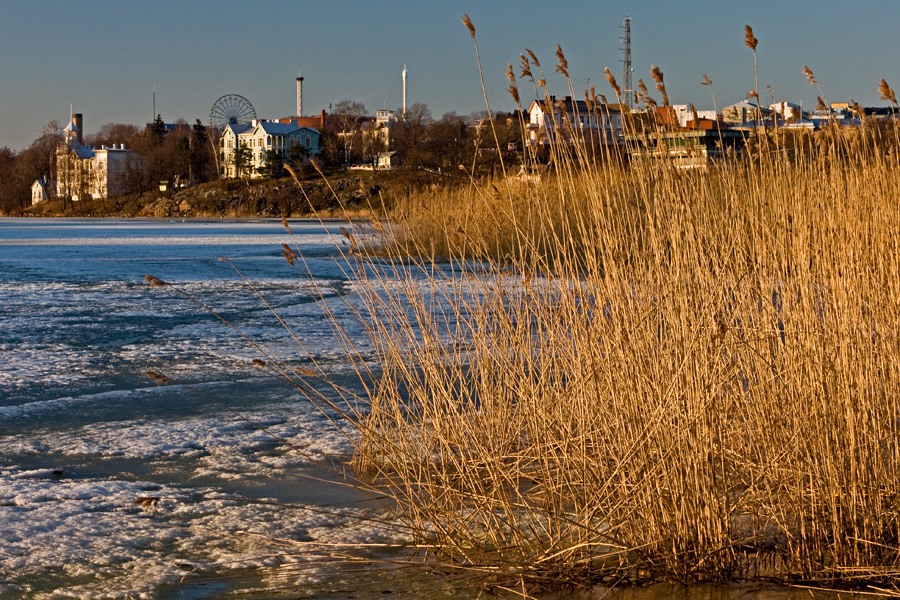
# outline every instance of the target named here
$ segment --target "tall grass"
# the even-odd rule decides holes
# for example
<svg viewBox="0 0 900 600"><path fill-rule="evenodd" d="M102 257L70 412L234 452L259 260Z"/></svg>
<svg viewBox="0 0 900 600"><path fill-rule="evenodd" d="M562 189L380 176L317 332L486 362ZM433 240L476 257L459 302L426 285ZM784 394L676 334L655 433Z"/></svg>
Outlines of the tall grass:
<svg viewBox="0 0 900 600"><path fill-rule="evenodd" d="M894 130L870 126L756 139L743 159L705 171L682 172L660 162L578 159L589 153L570 150L538 184L504 179L398 199L392 215L390 257L365 255L356 263L363 301L362 315L377 349L380 378L371 391L371 410L357 422L361 435L356 465L396 498L401 516L447 567L480 570L499 585L550 582L591 583L614 574L631 579L694 581L755 577L826 580L887 580L900 574L900 242L897 235L900 176Z"/></svg>

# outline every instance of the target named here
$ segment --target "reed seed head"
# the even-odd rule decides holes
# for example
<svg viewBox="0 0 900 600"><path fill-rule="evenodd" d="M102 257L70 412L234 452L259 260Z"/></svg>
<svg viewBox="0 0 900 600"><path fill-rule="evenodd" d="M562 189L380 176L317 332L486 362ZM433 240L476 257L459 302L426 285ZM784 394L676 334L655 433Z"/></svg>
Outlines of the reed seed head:
<svg viewBox="0 0 900 600"><path fill-rule="evenodd" d="M705 74L703 74L702 77L701 85L708 86L712 86L713 84L712 80Z"/></svg>
<svg viewBox="0 0 900 600"><path fill-rule="evenodd" d="M159 287L167 285L164 281L152 275L148 275L143 278L148 283L150 287Z"/></svg>
<svg viewBox="0 0 900 600"><path fill-rule="evenodd" d="M556 55L558 62L556 67L556 71L568 78L569 77L568 64L560 45L558 43L556 51Z"/></svg>
<svg viewBox="0 0 900 600"><path fill-rule="evenodd" d="M615 92L617 97L621 97L621 91L617 83L615 77L611 73L608 67L605 67L604 71L607 80Z"/></svg>
<svg viewBox="0 0 900 600"><path fill-rule="evenodd" d="M648 96L649 94L648 89L642 79L638 79L638 88L643 95Z"/></svg>
<svg viewBox="0 0 900 600"><path fill-rule="evenodd" d="M508 91L518 107L521 103L519 93L517 87L515 83L511 83L508 88Z"/></svg>
<svg viewBox="0 0 900 600"><path fill-rule="evenodd" d="M282 244L283 248L282 253L290 265L294 266L297 255L295 251L289 246L285 243Z"/></svg>
<svg viewBox="0 0 900 600"><path fill-rule="evenodd" d="M817 101L816 110L819 111L828 112L828 109L824 101L821 97L817 97Z"/></svg>
<svg viewBox="0 0 900 600"><path fill-rule="evenodd" d="M817 85L818 83L814 75L814 74L808 66L803 66L803 72L807 79L810 86Z"/></svg>
<svg viewBox="0 0 900 600"><path fill-rule="evenodd" d="M758 44L758 39L753 35L753 31L750 25L745 25L745 45L755 52Z"/></svg>
<svg viewBox="0 0 900 600"><path fill-rule="evenodd" d="M520 54L520 76L523 77L533 78L533 76L528 59L524 54Z"/></svg>
<svg viewBox="0 0 900 600"><path fill-rule="evenodd" d="M638 80L639 100L641 101L649 108L655 108L657 104L650 95L647 87L641 78Z"/></svg>
<svg viewBox="0 0 900 600"><path fill-rule="evenodd" d="M474 39L476 36L476 32L473 24L470 18L467 14L463 14L462 20L466 27L469 31L472 38Z"/></svg>
<svg viewBox="0 0 900 600"><path fill-rule="evenodd" d="M664 75L657 65L651 65L651 77L657 82L655 86L656 88L661 94L664 106L669 106L669 100L664 82Z"/></svg>
<svg viewBox="0 0 900 600"><path fill-rule="evenodd" d="M526 52L529 56L533 65L538 68L542 67L541 66L540 63L535 54L535 53L530 50L531 49L525 48Z"/></svg>
<svg viewBox="0 0 900 600"><path fill-rule="evenodd" d="M163 385L167 384L170 380L168 377L162 374L155 371L146 371L145 374L156 383L159 385Z"/></svg>
<svg viewBox="0 0 900 600"><path fill-rule="evenodd" d="M880 99L890 101L891 103L896 105L897 103L896 97L894 92L884 79L882 78L879 85L878 90L880 93Z"/></svg>

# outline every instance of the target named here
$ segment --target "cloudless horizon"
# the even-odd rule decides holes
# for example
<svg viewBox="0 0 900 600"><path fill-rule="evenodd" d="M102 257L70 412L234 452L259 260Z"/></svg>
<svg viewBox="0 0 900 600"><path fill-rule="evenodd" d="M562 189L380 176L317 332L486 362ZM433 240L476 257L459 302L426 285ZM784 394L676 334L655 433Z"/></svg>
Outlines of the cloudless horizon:
<svg viewBox="0 0 900 600"><path fill-rule="evenodd" d="M612 101L613 94L603 75L605 66L622 82L621 25L626 16L631 16L633 83L642 77L651 91L650 66L656 64L663 71L670 101L703 109L721 108L744 99L754 84L753 52L744 45L744 25L751 25L758 40L759 82L763 102L787 100L812 108L823 91L826 102L856 101L866 106L886 106L876 89L882 77L899 92L900 9L887 0L725 3L709 0L682 3L611 0L602 3L579 0L556 4L526 0L514 2L363 2L353 0L325 3L274 1L118 2L100 0L84 3L45 0L39 3L4 3L0 27L0 146L23 151L53 119L66 126L70 108L84 115L85 134L90 135L107 123L145 124L152 121L154 89L157 113L166 121L208 122L210 108L219 97L232 93L248 98L260 118L277 118L295 114L295 77L302 72L304 114L314 115L345 99L362 102L370 113L383 108L394 110L402 105L402 69L409 69L407 103L424 102L436 118L449 111L464 115L486 110L472 41L460 18L467 12L475 24L491 110L514 110L504 75L509 62L519 74L519 56L527 47L539 57L553 95L568 95L567 81L554 72L556 44L560 44L568 62L577 98L592 84ZM518 81L525 106L534 96L530 81ZM802 73L804 64L812 69L822 89L810 87ZM699 84L704 73L714 81L712 89Z"/></svg>

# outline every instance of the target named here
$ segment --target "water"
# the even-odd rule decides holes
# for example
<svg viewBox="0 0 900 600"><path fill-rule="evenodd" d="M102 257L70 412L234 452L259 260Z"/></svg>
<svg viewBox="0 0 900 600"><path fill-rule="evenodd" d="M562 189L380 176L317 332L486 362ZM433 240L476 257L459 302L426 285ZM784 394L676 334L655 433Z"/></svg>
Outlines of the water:
<svg viewBox="0 0 900 600"><path fill-rule="evenodd" d="M340 484L333 470L340 470L352 447L344 435L297 391L254 363L260 352L203 307L207 307L295 366L309 369L315 362L331 380L358 390L356 378L323 310L331 311L351 335L363 360L373 351L353 315L355 287L337 250L342 241L339 223L293 222L291 237L278 221L0 220L0 598L157 598L163 600L198 600L204 598L469 598L478 594L478 581L466 590L457 582L406 569L374 570L333 559L323 548L397 540L397 534L361 517L380 515L377 502ZM742 598L838 598L850 595L746 585L636 588L541 594L541 599L584 598L719 600ZM303 346L294 341L233 267L237 267L296 334ZM282 242L299 248L307 266L294 270L282 255ZM302 451L291 451L217 403L223 403ZM173 382L159 387L144 372L164 373ZM147 286L145 275L154 275L178 288Z"/></svg>
<svg viewBox="0 0 900 600"><path fill-rule="evenodd" d="M346 438L297 391L254 363L260 352L197 303L203 304L298 367L311 368L313 359L335 380L353 386L354 376L322 310L326 306L351 328L352 287L336 250L340 224L292 223L293 237L277 221L0 220L0 597L34 598L206 598L248 589L267 590L265 597L291 596L333 576L336 569L323 567L308 548L279 545L272 540L331 543L373 542L386 539L384 530L354 518L373 508L363 494L309 477L335 479L317 463L338 468L352 449ZM303 341L303 348L293 341L233 267L237 267ZM300 449L305 457L286 448L210 399L221 402ZM299 247L309 266L298 273L282 256L282 242ZM168 288L147 286L145 275L160 277L197 301ZM151 369L174 381L161 387L144 374ZM371 349L358 335L362 356Z"/></svg>

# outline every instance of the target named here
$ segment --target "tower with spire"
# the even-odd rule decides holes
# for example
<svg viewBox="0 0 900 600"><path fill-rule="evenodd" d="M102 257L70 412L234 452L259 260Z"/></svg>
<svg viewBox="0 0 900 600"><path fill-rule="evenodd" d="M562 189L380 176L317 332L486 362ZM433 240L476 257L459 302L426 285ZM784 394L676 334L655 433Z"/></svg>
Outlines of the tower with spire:
<svg viewBox="0 0 900 600"><path fill-rule="evenodd" d="M71 113L70 109L70 122L64 130L64 138L67 146L73 146L77 141L77 145L83 146L83 115L80 113Z"/></svg>

